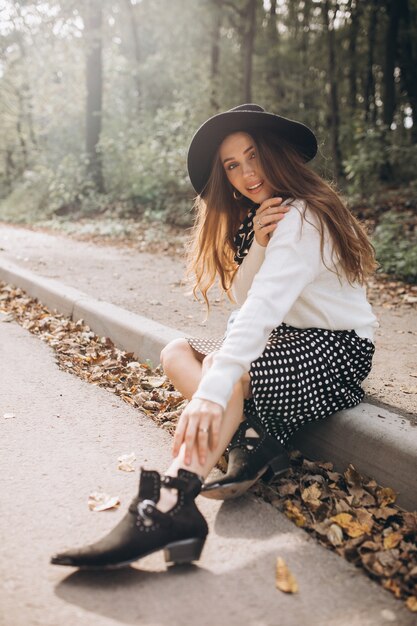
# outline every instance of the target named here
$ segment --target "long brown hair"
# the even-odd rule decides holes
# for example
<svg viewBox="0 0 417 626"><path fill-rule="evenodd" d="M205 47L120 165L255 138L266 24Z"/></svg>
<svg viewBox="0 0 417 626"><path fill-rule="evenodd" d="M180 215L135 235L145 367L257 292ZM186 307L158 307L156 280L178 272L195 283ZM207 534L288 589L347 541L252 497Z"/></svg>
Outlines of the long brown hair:
<svg viewBox="0 0 417 626"><path fill-rule="evenodd" d="M291 198L304 200L308 208L318 218L322 259L324 247L324 231L327 226L333 246L333 250L348 281L363 284L376 268L374 249L361 225L348 209L334 189L306 164L296 150L277 135L257 130L250 133L256 144L259 163L265 178L274 190L274 194L284 199ZM233 259L236 249L234 237L242 220L253 203L244 197L236 201L217 150L209 180L202 194L196 197L194 205L196 218L188 248L187 261L187 275L194 277L193 294L200 292L209 308L208 292L218 279L222 288L231 300L230 289L237 266ZM338 273L336 267L329 269Z"/></svg>

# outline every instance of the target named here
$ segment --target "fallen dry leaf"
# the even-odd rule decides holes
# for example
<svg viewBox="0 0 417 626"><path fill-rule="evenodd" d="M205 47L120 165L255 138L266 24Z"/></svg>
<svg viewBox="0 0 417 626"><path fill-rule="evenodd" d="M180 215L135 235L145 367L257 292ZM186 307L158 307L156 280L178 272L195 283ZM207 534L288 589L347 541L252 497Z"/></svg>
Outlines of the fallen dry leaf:
<svg viewBox="0 0 417 626"><path fill-rule="evenodd" d="M290 501L288 500L284 503L285 509L285 513L287 517L293 521L296 525L300 527L305 526L306 522L307 522L306 518L298 507Z"/></svg>
<svg viewBox="0 0 417 626"><path fill-rule="evenodd" d="M320 505L321 490L317 483L313 483L313 484L306 488L301 492L301 497L304 502L313 508L318 508Z"/></svg>
<svg viewBox="0 0 417 626"><path fill-rule="evenodd" d="M394 503L396 500L397 495L393 489L389 487L379 489L376 494L377 496L378 502L381 507L385 507L386 505Z"/></svg>
<svg viewBox="0 0 417 626"><path fill-rule="evenodd" d="M286 593L298 593L298 585L296 580L294 576L290 571L285 562L281 557L277 557L276 568L276 588Z"/></svg>
<svg viewBox="0 0 417 626"><path fill-rule="evenodd" d="M408 609L413 612L417 612L417 597L415 596L410 596L405 603Z"/></svg>
<svg viewBox="0 0 417 626"><path fill-rule="evenodd" d="M384 540L383 544L385 549L391 549L397 547L400 542L402 541L403 537L403 535L399 532L393 532L383 538L385 539Z"/></svg>
<svg viewBox="0 0 417 626"><path fill-rule="evenodd" d="M397 582L393 581L392 579L388 579L383 583L383 587L388 590L392 592L396 598L401 598L401 589Z"/></svg>
<svg viewBox="0 0 417 626"><path fill-rule="evenodd" d="M120 500L118 496L113 496L113 497L106 493L102 492L95 492L89 495L88 505L91 511L99 512L111 509L116 508L120 505Z"/></svg>
<svg viewBox="0 0 417 626"><path fill-rule="evenodd" d="M16 417L14 413L4 413L3 416L4 419L11 419Z"/></svg>
<svg viewBox="0 0 417 626"><path fill-rule="evenodd" d="M348 535L353 538L358 537L370 532L372 526L368 523L362 523L352 517L352 515L346 513L342 513L335 516L331 517L331 521L332 520L347 532Z"/></svg>
<svg viewBox="0 0 417 626"><path fill-rule="evenodd" d="M124 455L118 457L118 469L122 471L129 472L133 472L136 470L135 469L132 464L133 464L136 459L136 457L134 453L132 451L132 453Z"/></svg>

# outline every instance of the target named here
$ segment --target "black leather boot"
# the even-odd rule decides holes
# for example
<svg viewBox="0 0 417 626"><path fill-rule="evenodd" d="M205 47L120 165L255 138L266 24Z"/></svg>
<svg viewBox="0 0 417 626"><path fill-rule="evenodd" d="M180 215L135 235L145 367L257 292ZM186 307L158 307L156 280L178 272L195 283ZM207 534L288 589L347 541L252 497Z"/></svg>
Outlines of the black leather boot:
<svg viewBox="0 0 417 626"><path fill-rule="evenodd" d="M158 472L141 469L139 494L132 502L126 514L113 530L100 541L82 548L62 552L52 557L51 564L65 565L87 569L109 569L123 566L154 552L164 549L166 562L187 563L199 559L208 533L207 523L195 504L194 499L201 490L202 480L194 473L180 468L177 477L161 476ZM174 488L178 490L178 500L174 507L166 512L159 511L156 507L159 500L161 487Z"/></svg>
<svg viewBox="0 0 417 626"><path fill-rule="evenodd" d="M221 478L212 482L204 483L201 494L208 498L219 499L228 499L240 496L245 492L257 481L261 478L268 482L288 469L290 465L289 458L284 446L268 434L262 425L252 418L248 418L240 424L227 449L228 453L228 466L226 474ZM247 436L246 431L252 427L260 437Z"/></svg>

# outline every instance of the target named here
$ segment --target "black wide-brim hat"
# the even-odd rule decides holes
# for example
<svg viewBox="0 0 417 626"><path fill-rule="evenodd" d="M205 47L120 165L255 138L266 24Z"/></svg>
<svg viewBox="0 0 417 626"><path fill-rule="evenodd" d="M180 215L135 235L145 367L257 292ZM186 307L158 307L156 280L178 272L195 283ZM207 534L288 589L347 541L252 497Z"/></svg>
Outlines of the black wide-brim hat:
<svg viewBox="0 0 417 626"><path fill-rule="evenodd" d="M295 148L306 162L314 158L317 152L317 140L312 130L303 124L272 113L267 112L260 106L256 104L243 104L225 112L217 114L210 118L197 130L192 139L189 147L187 161L188 171L191 182L196 192L200 195L208 182L216 152L225 137L231 133L240 131L249 133L253 130L262 129L278 135Z"/></svg>

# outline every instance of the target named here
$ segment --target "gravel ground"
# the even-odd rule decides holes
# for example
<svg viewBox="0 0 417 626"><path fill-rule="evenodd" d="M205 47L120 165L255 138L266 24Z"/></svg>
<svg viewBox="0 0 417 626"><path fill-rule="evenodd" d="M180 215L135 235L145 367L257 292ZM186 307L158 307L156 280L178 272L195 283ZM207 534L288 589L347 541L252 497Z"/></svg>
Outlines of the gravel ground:
<svg viewBox="0 0 417 626"><path fill-rule="evenodd" d="M184 259L173 250L149 253L140 250L133 245L107 245L77 240L71 237L0 224L0 256L44 276L56 279L98 298L115 304L164 324L178 329L187 335L215 337L223 334L228 316L234 306L214 291L211 311L207 321L204 303L196 302L184 282ZM381 325L376 334L376 351L373 370L364 384L369 401L389 406L410 415L415 415L417 407L417 365L415 359L417 344L417 310L415 306L397 304L393 307L386 305L374 304L374 309Z"/></svg>

